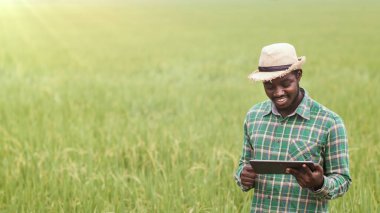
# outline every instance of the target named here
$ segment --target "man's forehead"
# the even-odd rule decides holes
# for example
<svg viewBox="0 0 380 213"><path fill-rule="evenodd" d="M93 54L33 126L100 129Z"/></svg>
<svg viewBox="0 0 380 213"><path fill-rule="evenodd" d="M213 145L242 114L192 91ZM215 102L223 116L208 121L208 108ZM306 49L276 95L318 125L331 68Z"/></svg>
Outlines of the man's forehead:
<svg viewBox="0 0 380 213"><path fill-rule="evenodd" d="M288 80L289 80L294 76L293 73L287 73L286 75L273 79L269 81L265 81L262 83L271 83L269 84L282 82Z"/></svg>

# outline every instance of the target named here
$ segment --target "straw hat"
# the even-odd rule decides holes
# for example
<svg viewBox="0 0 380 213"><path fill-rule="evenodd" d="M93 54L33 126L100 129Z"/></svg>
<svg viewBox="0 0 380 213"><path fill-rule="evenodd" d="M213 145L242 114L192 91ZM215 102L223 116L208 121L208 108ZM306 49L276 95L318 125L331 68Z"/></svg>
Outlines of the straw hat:
<svg viewBox="0 0 380 213"><path fill-rule="evenodd" d="M293 45L286 43L276 43L263 47L262 49L259 61L258 69L249 75L248 78L255 81L269 81L279 77L281 77L289 73L294 70L301 69L303 63L305 62L306 58L305 56L297 57L296 51Z"/></svg>

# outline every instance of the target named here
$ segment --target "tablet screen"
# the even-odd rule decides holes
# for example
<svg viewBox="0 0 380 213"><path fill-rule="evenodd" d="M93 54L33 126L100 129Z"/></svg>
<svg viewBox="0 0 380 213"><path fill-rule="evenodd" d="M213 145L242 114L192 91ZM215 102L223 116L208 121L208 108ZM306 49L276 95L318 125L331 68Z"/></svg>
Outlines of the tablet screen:
<svg viewBox="0 0 380 213"><path fill-rule="evenodd" d="M314 168L314 163L311 161L285 161L265 160L250 160L250 163L254 170L257 174L286 174L286 172L285 172L287 168L293 168L297 169L301 168L303 164L306 164L312 171Z"/></svg>

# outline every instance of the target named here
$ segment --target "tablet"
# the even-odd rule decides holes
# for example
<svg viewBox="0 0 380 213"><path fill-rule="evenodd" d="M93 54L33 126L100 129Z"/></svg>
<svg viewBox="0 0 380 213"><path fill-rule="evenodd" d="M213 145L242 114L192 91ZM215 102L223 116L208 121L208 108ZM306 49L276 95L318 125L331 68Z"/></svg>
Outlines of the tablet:
<svg viewBox="0 0 380 213"><path fill-rule="evenodd" d="M314 167L314 163L311 161L286 161L266 160L250 160L250 163L254 170L256 174L286 174L286 168L292 168L296 169L301 168L303 164L306 164L313 171Z"/></svg>

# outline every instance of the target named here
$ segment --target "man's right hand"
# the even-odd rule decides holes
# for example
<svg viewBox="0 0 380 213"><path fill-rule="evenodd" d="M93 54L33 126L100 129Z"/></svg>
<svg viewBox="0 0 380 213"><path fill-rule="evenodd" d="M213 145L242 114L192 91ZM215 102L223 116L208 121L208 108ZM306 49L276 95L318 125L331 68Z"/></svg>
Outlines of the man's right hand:
<svg viewBox="0 0 380 213"><path fill-rule="evenodd" d="M243 168L243 169L240 176L241 180L241 184L248 188L252 188L254 186L254 182L257 175L256 174L254 171L254 170L250 164L246 164Z"/></svg>

